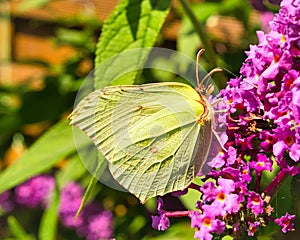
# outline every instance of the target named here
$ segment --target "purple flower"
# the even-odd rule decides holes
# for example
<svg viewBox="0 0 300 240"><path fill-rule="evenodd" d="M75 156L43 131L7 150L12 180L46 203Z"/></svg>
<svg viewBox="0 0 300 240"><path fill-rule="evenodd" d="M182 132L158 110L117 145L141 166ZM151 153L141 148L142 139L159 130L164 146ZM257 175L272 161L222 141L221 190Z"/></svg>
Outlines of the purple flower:
<svg viewBox="0 0 300 240"><path fill-rule="evenodd" d="M213 232L219 234L223 232L225 228L225 223L222 221L216 218L216 214L218 214L218 212L215 207L207 206L209 205L204 205L203 208L203 212L202 214L197 211L195 211L191 212L190 216L191 220L191 228L195 228L199 229L195 232L194 238L198 238L202 240L211 240L212 238L212 234Z"/></svg>
<svg viewBox="0 0 300 240"><path fill-rule="evenodd" d="M297 154L297 147L299 139L296 139L296 134L295 130L293 130L288 126L283 126L273 131L277 133L277 137L278 141L274 144L273 148L273 152L275 156L279 159L281 159L282 158L285 151L289 150L294 158L293 160L298 163L300 155Z"/></svg>
<svg viewBox="0 0 300 240"><path fill-rule="evenodd" d="M243 182L250 183L252 179L249 167L248 165L244 165L243 167L242 165L242 177L241 177L243 181Z"/></svg>
<svg viewBox="0 0 300 240"><path fill-rule="evenodd" d="M16 187L15 192L15 198L17 203L23 205L27 207L32 208L36 207L42 204L44 207L47 206L49 199L51 191L55 188L55 181L53 177L48 175L40 175L32 178L20 185Z"/></svg>
<svg viewBox="0 0 300 240"><path fill-rule="evenodd" d="M216 188L213 183L209 182L205 183L202 187L201 190L203 194L203 197L204 201L212 201L212 202L211 206L215 207L219 211L218 215L224 216L228 213L233 213L238 211L240 207L239 204L238 199L238 195L233 193L235 190L235 184L233 180L220 178L218 180L218 185Z"/></svg>
<svg viewBox="0 0 300 240"><path fill-rule="evenodd" d="M256 192L251 192L247 200L247 208L251 209L253 213L257 215L263 213L263 201L259 195L260 194L254 193Z"/></svg>
<svg viewBox="0 0 300 240"><path fill-rule="evenodd" d="M62 189L60 202L59 213L60 219L63 225L70 228L75 227L78 235L84 237L89 240L110 239L113 235L113 216L111 212L107 210L102 210L96 202L92 202L84 206L81 212L75 221L74 219L77 212L80 206L83 196L83 188L78 184L74 182L70 182Z"/></svg>
<svg viewBox="0 0 300 240"><path fill-rule="evenodd" d="M260 144L260 147L266 152L271 152L273 148L274 143L277 141L277 140L274 135L267 131L263 130L262 132L261 130L259 137L262 141Z"/></svg>
<svg viewBox="0 0 300 240"><path fill-rule="evenodd" d="M249 164L251 168L255 169L256 172L260 174L263 171L272 171L272 164L273 164L271 160L264 154L258 154L257 157L257 159L250 162L250 164Z"/></svg>
<svg viewBox="0 0 300 240"><path fill-rule="evenodd" d="M270 30L269 22L273 19L274 15L272 12L266 11L267 12L262 12L260 16L261 27L264 32L266 32Z"/></svg>
<svg viewBox="0 0 300 240"><path fill-rule="evenodd" d="M78 219L74 220L76 213L80 206L82 200L83 194L83 188L78 184L74 182L70 182L62 189L61 193L59 211L60 218L63 225L67 227L76 227L80 226L83 222L84 221L83 217L83 213L79 214Z"/></svg>
<svg viewBox="0 0 300 240"><path fill-rule="evenodd" d="M259 222L254 222L254 223L249 221L248 224L248 236L254 236L255 232L256 232L258 227L259 227Z"/></svg>
<svg viewBox="0 0 300 240"><path fill-rule="evenodd" d="M245 197L248 193L247 185L241 182L237 182L236 185L236 187L238 195L238 202L242 203L243 201L244 203Z"/></svg>
<svg viewBox="0 0 300 240"><path fill-rule="evenodd" d="M216 196L215 192L216 188L213 182L205 182L200 189L203 194L203 200L206 201L213 201L215 198L215 194Z"/></svg>
<svg viewBox="0 0 300 240"><path fill-rule="evenodd" d="M170 223L169 219L165 216L165 213L164 215L163 213L158 216L151 216L152 220L152 227L158 230L163 230L163 231L167 229L170 225Z"/></svg>
<svg viewBox="0 0 300 240"><path fill-rule="evenodd" d="M287 215L280 217L282 218L279 218L275 219L275 223L276 223L280 226L282 227L282 232L286 233L288 231L292 231L294 230L294 226L292 222L292 220L296 219L295 218L295 215L291 215L287 213L285 214Z"/></svg>
<svg viewBox="0 0 300 240"><path fill-rule="evenodd" d="M236 182L240 180L241 176L241 171L235 168L231 167L225 167L219 170L220 171L212 170L209 174L209 176L215 179L219 177L224 177L222 178L230 179Z"/></svg>
<svg viewBox="0 0 300 240"><path fill-rule="evenodd" d="M93 216L88 219L88 233L86 239L89 240L109 239L111 239L113 235L113 216L111 212L107 210L105 210L96 215Z"/></svg>
<svg viewBox="0 0 300 240"><path fill-rule="evenodd" d="M271 216L273 208L270 204L270 200L277 192L278 188L288 175L300 174L299 162L300 158L300 70L300 0L282 0L281 8L269 25L271 30L267 33L257 31L258 45L252 45L246 53L247 57L240 70L240 76L230 80L226 88L222 90L219 95L223 99L224 123L219 122L221 118L217 119L217 124L226 125L226 137L224 137L224 149L217 154L214 153L213 158L209 163L211 171L202 177L203 184L200 188L201 196L196 203L196 210L190 210L191 227L196 229L195 238L204 239L212 239L213 235L223 233L238 236L243 235L242 231L247 231L249 236L253 236L259 227L264 227L264 223L273 220L282 227L283 232L293 230L292 220L296 217L288 214L275 220ZM183 216L177 212L163 212L161 203L158 208L159 217L152 219L157 229L159 224L166 226L170 216ZM272 171L276 170L275 177L265 189L261 183L263 173Z"/></svg>
<svg viewBox="0 0 300 240"><path fill-rule="evenodd" d="M219 210L218 215L223 216L227 215L229 213L233 213L238 211L240 207L239 201L239 197L238 195L233 193L235 190L236 182L235 184L233 180L220 178L218 180L218 184L217 188L212 182L207 182L201 187L201 191L203 194L203 200L207 202L211 202L211 206L212 206Z"/></svg>
<svg viewBox="0 0 300 240"><path fill-rule="evenodd" d="M163 209L163 202L161 198L158 198L157 201L157 208L158 216L151 216L152 220L152 227L158 230L165 230L170 226L170 222L168 218L165 214L165 211Z"/></svg>

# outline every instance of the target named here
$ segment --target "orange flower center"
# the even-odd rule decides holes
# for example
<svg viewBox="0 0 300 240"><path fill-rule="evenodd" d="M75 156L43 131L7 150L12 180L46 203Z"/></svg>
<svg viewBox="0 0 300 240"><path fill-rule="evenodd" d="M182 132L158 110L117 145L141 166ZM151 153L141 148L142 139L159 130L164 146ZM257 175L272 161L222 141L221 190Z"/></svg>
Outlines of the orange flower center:
<svg viewBox="0 0 300 240"><path fill-rule="evenodd" d="M219 194L218 192L217 199L220 201L224 201L226 199L226 195L222 192L220 192Z"/></svg>
<svg viewBox="0 0 300 240"><path fill-rule="evenodd" d="M277 63L279 61L280 57L279 55L275 54L273 59L274 63Z"/></svg>
<svg viewBox="0 0 300 240"><path fill-rule="evenodd" d="M258 205L260 202L258 197L254 197L252 200L252 202L256 205Z"/></svg>
<svg viewBox="0 0 300 240"><path fill-rule="evenodd" d="M249 230L253 233L256 231L256 227L252 226L249 226Z"/></svg>
<svg viewBox="0 0 300 240"><path fill-rule="evenodd" d="M265 166L264 162L257 162L258 166L264 167Z"/></svg>
<svg viewBox="0 0 300 240"><path fill-rule="evenodd" d="M282 43L286 42L285 36L282 34L281 37L281 41Z"/></svg>
<svg viewBox="0 0 300 240"><path fill-rule="evenodd" d="M291 136L287 136L285 139L285 143L289 146L291 146L294 142L294 138Z"/></svg>
<svg viewBox="0 0 300 240"><path fill-rule="evenodd" d="M208 228L212 227L211 226L211 219L207 218L205 218L203 222L203 225Z"/></svg>

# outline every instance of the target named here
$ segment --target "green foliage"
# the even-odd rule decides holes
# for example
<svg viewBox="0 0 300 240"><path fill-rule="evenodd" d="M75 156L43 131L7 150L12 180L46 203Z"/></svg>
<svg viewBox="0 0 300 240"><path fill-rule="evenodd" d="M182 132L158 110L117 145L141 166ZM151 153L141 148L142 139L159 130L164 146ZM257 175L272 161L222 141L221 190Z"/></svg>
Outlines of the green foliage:
<svg viewBox="0 0 300 240"><path fill-rule="evenodd" d="M95 80L95 88L97 89L111 84L117 75L119 67L123 67L127 63L131 64L135 62L144 62L148 53L143 51L132 55L129 60L126 54L126 61L121 57L113 57L122 52L129 50L150 47L154 44L163 23L169 11L171 1L167 0L163 1L159 0L122 0L105 22L103 26L101 35L97 45L95 64L96 65ZM137 72L136 70L127 74L118 80L118 84L134 84ZM102 67L98 66L108 59L110 60Z"/></svg>
<svg viewBox="0 0 300 240"><path fill-rule="evenodd" d="M85 205L88 201L89 198L93 191L95 186L96 186L98 180L96 176L98 172L101 168L101 166L102 162L99 162L97 167L95 171L95 173L91 178L87 188L84 195L80 206L76 214L75 218L76 220Z"/></svg>
<svg viewBox="0 0 300 240"><path fill-rule="evenodd" d="M295 211L297 217L300 218L300 188L299 190L300 175L297 175L293 177L290 188L292 199L292 205Z"/></svg>
<svg viewBox="0 0 300 240"><path fill-rule="evenodd" d="M68 161L64 167L61 171L57 172L56 177L56 181L59 188L61 188L67 184L68 182L80 179L86 172L86 169L81 160L78 154L76 154L74 155L68 159Z"/></svg>
<svg viewBox="0 0 300 240"><path fill-rule="evenodd" d="M68 44L78 49L78 55L67 60L66 64L62 66L49 66L49 70L53 71L56 75L45 78L46 88L40 91L31 91L25 86L19 89L9 88L3 94L3 99L16 98L21 100L19 106L7 108L3 107L2 113L5 118L1 118L0 125L4 131L3 140L8 142L11 135L18 131L25 124L37 123L46 120L55 123L61 114L71 107L73 94L79 87L82 79L75 71L86 57L92 58L95 47L93 40L94 26L99 27L98 24L93 23L83 30L77 30L65 28L57 28L55 40L57 44ZM6 168L0 175L0 192L7 190L16 186L33 176L50 170L63 159L69 159L65 166L56 175L57 183L60 188L70 181L82 178L87 173L76 152L76 147L81 148L88 144L85 139L74 142L72 129L68 124L68 120L62 120L52 127L32 144L28 150L12 165ZM125 49L133 49L139 47L149 47L153 45L167 14L169 10L170 1L123 1L116 8L107 21L101 35L98 46L96 64L108 57L121 52ZM57 235L59 192L55 192L51 204L43 214L38 232L39 239L56 239ZM21 239L28 238L27 234L12 215L9 222L12 234ZM131 226L131 234L140 234L146 226L145 216L141 215L138 221L128 222ZM28 1L23 3L27 9L40 6L41 2L34 4ZM100 78L95 78L99 85L111 83L105 81L105 75ZM87 191L83 205L89 197L95 198L91 191ZM92 179L89 189L93 189L96 181ZM124 32L131 31L131 35L125 34L128 38L124 42ZM136 74L126 81L133 82ZM64 20L65 24L72 26L71 22ZM125 18L129 22L122 23ZM117 35L114 30L121 31ZM138 61L142 60L133 56ZM64 98L58 98L59 94ZM120 18L115 16L116 12ZM142 55L144 60L146 55Z"/></svg>
<svg viewBox="0 0 300 240"><path fill-rule="evenodd" d="M219 66L227 68L237 74L245 55L243 52L248 48L249 41L256 42L255 29L250 23L251 8L247 1L230 0L218 1L203 1L189 5L192 14L196 17L197 22L180 6L176 9L170 8L172 0L121 0L102 26L98 19L83 15L71 18L59 19L59 27L55 27L55 34L52 39L58 45L68 45L76 49L76 54L60 65L54 65L46 62L40 63L47 68L48 74L43 80L44 87L40 89L32 89L27 83L18 86L0 85L0 157L4 158L14 139L28 148L14 163L1 164L0 181L0 193L15 187L31 177L44 172L54 174L58 186L47 209L43 212L39 209L34 211L19 209L1 217L0 223L6 229L0 230L0 239L79 239L73 230L63 228L59 222L58 215L60 191L67 182L76 181L88 188L82 204L94 199L103 203L104 207L112 211L115 216L115 238L119 240L134 239L193 239L194 230L190 228L189 219L176 219L165 233L151 229L150 215L155 211L155 200L152 199L143 206L132 195L111 189L96 181L86 169L77 153L78 148L84 149L92 143L84 138L79 138L74 145L73 131L79 131L71 128L65 116L71 111L76 94L88 72L80 70L84 61L95 62L96 69L93 87L100 88L109 85L177 80L183 81L169 73L159 73L149 70L141 71L131 66L142 67L149 54L147 48L155 45L165 47L170 43L170 39L164 39L160 31L171 9L181 20L181 27L176 39L177 49L194 59L205 38L211 43L213 57ZM200 22L199 28L205 28L208 19L214 15L232 16L244 26L245 31L238 46L233 46L208 34L202 35L195 28L195 23ZM289 188L282 192L277 201L283 202L287 200L290 206L294 206L299 214L299 195L297 189L298 184L293 183L290 188L293 194L293 200L286 198ZM22 2L20 9L31 9L45 5L49 0L27 0ZM193 208L198 195L192 191L179 199L187 208ZM43 124L49 128L44 127L37 135L30 135L24 129L29 124ZM208 70L215 64L206 64L214 61L204 54L203 66ZM275 232L272 225L266 234L266 239ZM174 69L184 67L184 63L176 62ZM164 60L157 60L156 66L165 64ZM101 29L101 33L97 46L95 40ZM104 158L99 156L98 163ZM160 36L160 43L156 42ZM125 209L123 212L117 209Z"/></svg>
<svg viewBox="0 0 300 240"><path fill-rule="evenodd" d="M214 53L216 58L217 64L219 67L223 67L237 74L245 56L242 52L248 48L249 41L254 43L256 41L255 28L250 23L250 17L251 7L247 1L226 0L224 1L210 1L192 4L191 9L199 22L205 28L209 19L213 19L215 17L219 18L223 16L229 16L233 17L244 26L244 33L241 37L240 42L240 46L236 47L231 45L230 43L226 38L221 40L217 39L206 31L204 35L209 38L213 45L218 44L216 45L222 46L228 50L223 52ZM199 46L203 44L203 40L195 30L194 25L187 14L183 14L182 24L180 30L177 42L178 50L186 54L191 57L195 56L198 50ZM206 58L208 57L205 53L203 56L204 60L201 64L205 69L213 67L207 63L209 59ZM216 27L216 31L220 31L217 25ZM224 87L226 83L219 84ZM231 36L227 36L229 40Z"/></svg>
<svg viewBox="0 0 300 240"><path fill-rule="evenodd" d="M180 33L177 42L177 46L179 51L184 53L191 57L193 59L195 55L200 43L201 39L199 38L194 30L193 25L188 16L184 14L182 21L182 25L180 29ZM204 23L207 19L209 17L218 12L220 5L219 3L204 3L200 4L192 5L191 8L196 14L197 18L199 22Z"/></svg>
<svg viewBox="0 0 300 240"><path fill-rule="evenodd" d="M48 170L55 165L58 161L72 153L76 151L76 146L74 145L73 138L72 128L68 127L68 121L64 120L53 127L40 138L10 167L1 173L0 178L0 193L19 184L23 182L27 179L38 174ZM87 144L87 143L83 141L77 147L81 147Z"/></svg>
<svg viewBox="0 0 300 240"><path fill-rule="evenodd" d="M59 194L57 190L53 192L52 200L51 198L50 203L50 204L43 214L40 225L39 230L39 239L44 240L53 240L57 239L57 230L58 218L59 198Z"/></svg>
<svg viewBox="0 0 300 240"><path fill-rule="evenodd" d="M174 240L193 239L194 234L194 230L191 228L189 223L177 223L179 224L174 224L170 227L166 233L163 233L163 232L156 237L150 237L146 236L143 240L159 240L170 239Z"/></svg>
<svg viewBox="0 0 300 240"><path fill-rule="evenodd" d="M34 237L26 233L22 226L14 216L9 216L7 222L8 220L8 226L13 236L17 239L31 240L35 239Z"/></svg>

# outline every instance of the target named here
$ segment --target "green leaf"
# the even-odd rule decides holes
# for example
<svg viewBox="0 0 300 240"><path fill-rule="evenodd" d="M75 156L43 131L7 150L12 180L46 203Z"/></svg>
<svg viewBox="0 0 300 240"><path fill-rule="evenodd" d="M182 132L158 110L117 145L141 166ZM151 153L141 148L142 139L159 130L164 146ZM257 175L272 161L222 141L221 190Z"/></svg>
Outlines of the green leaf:
<svg viewBox="0 0 300 240"><path fill-rule="evenodd" d="M233 240L233 237L226 235L228 236L225 236L221 239L224 240Z"/></svg>
<svg viewBox="0 0 300 240"><path fill-rule="evenodd" d="M75 219L76 220L83 208L87 202L94 188L98 181L98 178L103 172L105 168L103 168L103 163L105 160L103 155L99 153L98 158L99 159L97 167L94 174L91 178L88 186L86 190L80 205L79 209L78 209L76 214Z"/></svg>
<svg viewBox="0 0 300 240"><path fill-rule="evenodd" d="M53 240L57 239L56 235L57 229L58 216L59 200L59 195L57 190L53 192L53 194L50 206L46 209L42 217L40 226L39 231L39 239L44 240Z"/></svg>
<svg viewBox="0 0 300 240"><path fill-rule="evenodd" d="M72 128L68 124L68 120L63 120L51 128L32 145L13 165L3 171L0 175L0 193L19 184L31 177L45 171L50 169L57 162L63 158L76 151L76 147L73 140L73 135ZM78 148L82 147L89 143L85 139L81 141L79 139L76 144ZM73 131L79 131L75 127Z"/></svg>
<svg viewBox="0 0 300 240"><path fill-rule="evenodd" d="M179 51L184 53L194 59L199 48L200 44L200 40L194 29L192 22L191 22L189 17L185 14L186 15L183 15L182 23L180 28L179 35L177 43L178 49ZM217 13L219 8L220 8L220 3L212 3L207 2L203 3L200 3L191 5L191 8L195 14L199 22L204 23L208 18L208 17L215 13Z"/></svg>
<svg viewBox="0 0 300 240"><path fill-rule="evenodd" d="M93 176L92 176L89 183L88 188L86 190L80 205L79 209L78 209L74 219L75 219L75 222L77 218L81 212L83 208L87 202L91 193L93 190L97 182L97 178L96 178Z"/></svg>
<svg viewBox="0 0 300 240"><path fill-rule="evenodd" d="M28 240L33 240L34 238L32 236L28 235L24 229L15 217L11 215L11 216L8 217L8 226L11 232L17 239Z"/></svg>
<svg viewBox="0 0 300 240"><path fill-rule="evenodd" d="M163 240L167 239L178 240L182 240L195 239L193 238L195 231L193 228L192 229L189 222L181 222L183 223L171 224L171 225L166 231L160 234L156 237L151 237L151 238L148 236L144 237L143 240Z"/></svg>
<svg viewBox="0 0 300 240"><path fill-rule="evenodd" d="M201 195L200 195L199 191L197 191L194 189L188 189L188 193L181 196L180 197L181 202L182 202L187 209L191 209L191 210L195 209L195 203L199 200ZM195 180L193 182L199 186L202 186L203 184L203 183L200 178L195 178Z"/></svg>
<svg viewBox="0 0 300 240"><path fill-rule="evenodd" d="M135 216L134 218L128 227L128 232L132 234L137 233L142 228L146 225L146 221L144 216L140 215Z"/></svg>
<svg viewBox="0 0 300 240"><path fill-rule="evenodd" d="M150 47L154 44L163 23L169 11L171 0L121 0L119 4L108 18L104 24L100 38L97 45L95 65L96 65L95 78L95 87L96 89L112 84L110 83L123 74L122 80L118 80L118 84L133 84L137 74L137 70L124 75L123 69L131 69L127 66L140 66L144 61L147 55L148 51L142 51L137 54L122 55L121 57L113 57L122 52L126 52L128 50Z"/></svg>
<svg viewBox="0 0 300 240"><path fill-rule="evenodd" d="M288 176L280 187L278 191L271 201L271 206L275 206L274 210L275 210L276 215L279 216L285 215L286 212L292 212L294 207L291 194L291 189L292 185L291 184L292 180L292 176Z"/></svg>
<svg viewBox="0 0 300 240"><path fill-rule="evenodd" d="M181 201L187 209L195 209L195 203L200 199L200 195L198 191L191 189L189 189L187 194L180 196L180 199Z"/></svg>
<svg viewBox="0 0 300 240"><path fill-rule="evenodd" d="M64 186L67 183L71 181L73 181L79 178L85 173L86 173L86 169L82 162L80 158L76 153L72 158L69 159L67 164L62 170L57 173L56 177L56 181L59 187L60 188Z"/></svg>
<svg viewBox="0 0 300 240"><path fill-rule="evenodd" d="M270 236L264 235L266 236L257 236L257 240L273 240L276 233L274 232L272 236L272 233L269 233ZM234 238L229 238L231 239L224 239L227 240L231 240Z"/></svg>
<svg viewBox="0 0 300 240"><path fill-rule="evenodd" d="M295 175L292 180L290 189L292 198L292 205L294 206L294 210L298 218L300 218L300 175Z"/></svg>

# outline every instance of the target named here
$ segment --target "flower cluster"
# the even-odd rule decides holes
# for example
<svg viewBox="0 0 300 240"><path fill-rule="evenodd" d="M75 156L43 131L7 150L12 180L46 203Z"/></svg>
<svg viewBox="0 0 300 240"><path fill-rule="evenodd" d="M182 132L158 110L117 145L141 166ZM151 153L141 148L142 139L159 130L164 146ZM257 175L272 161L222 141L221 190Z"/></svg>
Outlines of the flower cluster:
<svg viewBox="0 0 300 240"><path fill-rule="evenodd" d="M271 221L281 226L283 232L292 231L293 227L292 221L296 216L288 214L277 219L271 216L273 209L270 205L270 200L276 193L279 187L289 175L293 176L300 173L300 168L296 166L300 161L300 33L300 0L283 0L279 12L270 23L270 32L266 33L261 32L257 33L259 44L250 46L246 59L240 71L241 77L230 80L227 87L219 93L226 106L226 138L224 147L227 151L222 151L209 163L213 169L204 178L205 183L197 188L194 183L192 187L202 193L201 198L196 205L196 210L186 211L180 214L190 217L192 228L196 228L195 238L204 239L212 239L213 234L227 234L240 238L245 232L250 236L254 236L258 229ZM168 217L180 215L163 211L159 202L158 216L152 218L154 227L160 230L165 230L169 225ZM266 188L262 189L261 182L262 174L267 171L272 173L275 169L280 169Z"/></svg>
<svg viewBox="0 0 300 240"><path fill-rule="evenodd" d="M170 226L170 222L168 217L165 214L163 208L163 203L162 199L158 198L157 203L157 209L159 216L152 216L152 227L159 230L165 230Z"/></svg>
<svg viewBox="0 0 300 240"><path fill-rule="evenodd" d="M82 214L80 214L77 218L74 222L74 218L78 209L79 209L83 195L84 192L82 187L76 183L74 182L70 182L62 189L60 199L60 204L59 213L60 219L63 225L67 227L76 227L81 226L84 220Z"/></svg>
<svg viewBox="0 0 300 240"><path fill-rule="evenodd" d="M84 207L78 217L74 220L76 213L80 206L83 196L84 191L81 186L74 182L71 182L62 189L61 196L59 212L60 218L63 225L67 227L74 227L76 231L79 236L86 236L86 239L88 240L111 239L113 235L113 217L111 212L107 210L100 209L98 205L94 201L85 206Z"/></svg>
<svg viewBox="0 0 300 240"><path fill-rule="evenodd" d="M113 216L110 211L101 209L96 202L92 202L83 207L83 209L75 221L74 219L83 198L84 192L83 188L78 184L74 182L70 182L63 187L60 194L59 217L61 224L68 228L75 228L77 234L82 237L88 240L111 239L113 235ZM0 216L13 210L15 206L34 208L41 206L41 207L46 209L51 199L51 193L56 186L55 179L50 175L38 175L28 180L15 188L14 191L7 191L0 194Z"/></svg>
<svg viewBox="0 0 300 240"><path fill-rule="evenodd" d="M16 202L21 205L25 206L29 208L34 208L39 206L40 205L46 206L48 203L52 191L55 187L55 181L53 177L48 175L40 175L32 178L28 180L22 184L16 187L15 192L15 194Z"/></svg>

